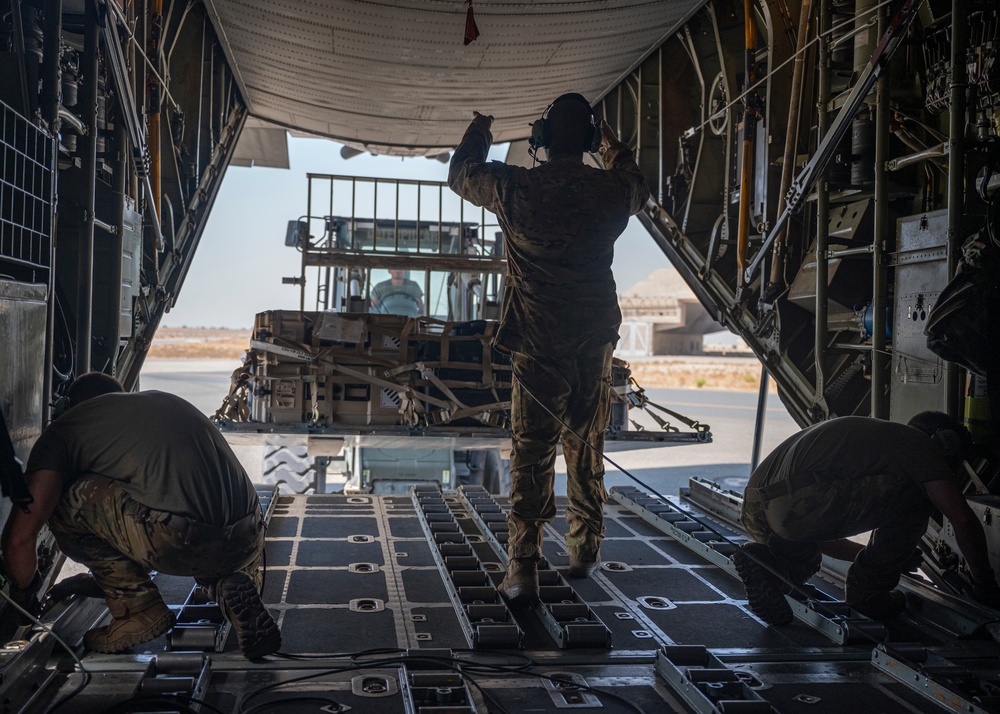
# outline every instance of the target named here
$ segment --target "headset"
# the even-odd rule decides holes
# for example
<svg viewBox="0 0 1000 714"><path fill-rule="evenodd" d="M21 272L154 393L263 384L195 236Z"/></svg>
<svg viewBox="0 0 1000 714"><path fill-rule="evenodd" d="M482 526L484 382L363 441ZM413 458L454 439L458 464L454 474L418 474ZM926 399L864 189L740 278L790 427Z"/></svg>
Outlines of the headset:
<svg viewBox="0 0 1000 714"><path fill-rule="evenodd" d="M534 153L541 148L548 148L551 144L552 136L551 121L548 117L549 112L555 104L565 101L573 101L584 104L590 112L590 120L593 130L588 145L583 149L590 153L596 153L602 143L602 133L601 128L598 124L592 107L583 95L576 93L567 93L558 97L546 108L541 117L531 124L531 133L529 140L530 153L534 158Z"/></svg>
<svg viewBox="0 0 1000 714"><path fill-rule="evenodd" d="M952 469L959 467L966 458L966 439L959 433L955 430L950 428L942 428L935 431L930 437L933 445L937 448Z"/></svg>

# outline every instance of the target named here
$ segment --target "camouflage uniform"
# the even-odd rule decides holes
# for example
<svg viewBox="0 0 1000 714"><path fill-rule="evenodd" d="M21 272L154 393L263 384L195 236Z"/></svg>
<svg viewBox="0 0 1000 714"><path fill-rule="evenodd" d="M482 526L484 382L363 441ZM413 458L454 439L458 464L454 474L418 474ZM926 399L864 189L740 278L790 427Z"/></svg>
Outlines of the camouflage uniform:
<svg viewBox="0 0 1000 714"><path fill-rule="evenodd" d="M168 512L151 509L133 500L118 482L101 476L89 475L80 478L71 485L58 504L48 524L60 548L66 556L88 567L109 601L137 607L161 597L148 574L152 570L171 575L193 577L215 595L214 586L221 575L241 571L251 575L259 589L261 576L260 566L264 532L259 506L256 511L230 527L220 528L182 519Z"/></svg>
<svg viewBox="0 0 1000 714"><path fill-rule="evenodd" d="M509 515L510 555L516 558L539 558L542 526L554 518L553 479L557 443L561 436L567 460L570 531L566 542L573 555L587 561L596 554L603 532L603 460L569 434L525 392L529 392L594 446L601 449L610 413L606 399L610 383L610 359L621 318L611 266L614 242L627 226L629 216L639 212L648 200L648 188L627 144L614 141L604 154L605 171L585 165L578 156L557 156L540 166L530 169L486 161L492 138L486 119L474 119L452 158L448 184L461 197L496 214L504 235L508 266L500 324L495 341L497 348L512 353L515 381L512 401L511 510Z"/></svg>
<svg viewBox="0 0 1000 714"><path fill-rule="evenodd" d="M63 477L67 486L48 523L65 555L89 567L110 601L131 610L159 597L147 573L152 570L179 576L193 576L207 586L234 572L247 572L255 581L264 541L259 500L247 475L218 429L195 407L174 395L152 391L130 394L107 394L81 403L51 423L35 443L26 470L52 469Z"/></svg>
<svg viewBox="0 0 1000 714"><path fill-rule="evenodd" d="M906 425L860 417L844 417L815 425L792 436L776 448L752 474L745 493L741 521L753 540L767 545L792 581L801 585L821 567L820 543L873 531L867 546L859 553L848 572L846 600L857 604L874 594L887 592L897 585L902 570L917 546L933 508L921 484L934 480L954 478L951 471L925 434Z"/></svg>

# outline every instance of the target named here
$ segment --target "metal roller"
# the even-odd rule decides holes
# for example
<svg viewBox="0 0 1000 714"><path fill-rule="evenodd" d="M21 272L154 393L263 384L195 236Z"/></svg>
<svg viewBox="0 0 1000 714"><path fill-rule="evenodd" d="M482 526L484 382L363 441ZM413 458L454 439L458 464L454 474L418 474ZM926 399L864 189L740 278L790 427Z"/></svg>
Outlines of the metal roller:
<svg viewBox="0 0 1000 714"><path fill-rule="evenodd" d="M434 533L433 537L435 544L456 543L460 543L464 541L464 535L460 532L454 532L452 533Z"/></svg>
<svg viewBox="0 0 1000 714"><path fill-rule="evenodd" d="M474 603L478 602L491 603L496 603L498 597L497 592L493 586L468 586L456 588L457 592L462 603Z"/></svg>
<svg viewBox="0 0 1000 714"><path fill-rule="evenodd" d="M611 635L607 627L599 623L572 623L566 625L562 628L564 636L564 647L610 647Z"/></svg>
<svg viewBox="0 0 1000 714"><path fill-rule="evenodd" d="M675 527L684 532L689 534L702 529L701 524L691 520L681 520L674 523Z"/></svg>
<svg viewBox="0 0 1000 714"><path fill-rule="evenodd" d="M477 624L474 629L474 641L476 647L489 648L514 648L519 645L520 634L516 626L507 624Z"/></svg>
<svg viewBox="0 0 1000 714"><path fill-rule="evenodd" d="M455 532L459 531L458 525L453 519L448 521L443 521L429 522L429 529L432 533L445 532Z"/></svg>
<svg viewBox="0 0 1000 714"><path fill-rule="evenodd" d="M663 504L659 504L657 505L652 505L647 507L648 511L661 517L666 514L673 514L677 513L676 509L671 506Z"/></svg>
<svg viewBox="0 0 1000 714"><path fill-rule="evenodd" d="M698 530L690 533L691 536L703 543L708 543L708 542L718 538L718 534L712 531L706 530Z"/></svg>
<svg viewBox="0 0 1000 714"><path fill-rule="evenodd" d="M688 668L684 673L687 679L693 682L735 682L739 681L734 671L727 668Z"/></svg>
<svg viewBox="0 0 1000 714"><path fill-rule="evenodd" d="M450 556L444 558L444 564L449 573L455 571L468 571L479 570L480 566L480 560L472 554L467 556Z"/></svg>
<svg viewBox="0 0 1000 714"><path fill-rule="evenodd" d="M454 522L453 516L448 512L435 513L425 513L424 516L425 520L430 524L441 522Z"/></svg>
<svg viewBox="0 0 1000 714"><path fill-rule="evenodd" d="M561 582L561 577L557 571L553 570L539 570L538 573L540 586L544 586L559 585Z"/></svg>
<svg viewBox="0 0 1000 714"><path fill-rule="evenodd" d="M688 518L685 514L674 511L670 511L659 514L659 518L664 521L670 523L674 523L688 520Z"/></svg>
<svg viewBox="0 0 1000 714"><path fill-rule="evenodd" d="M926 647L919 643L904 643L896 645L892 645L890 649L884 646L880 646L879 648L895 658L905 660L909 662L923 663L927 660L928 654Z"/></svg>
<svg viewBox="0 0 1000 714"><path fill-rule="evenodd" d="M445 558L453 556L470 556L474 555L472 548L466 544L442 544L438 549L439 553Z"/></svg>
<svg viewBox="0 0 1000 714"><path fill-rule="evenodd" d="M822 614L830 618L837 617L848 618L851 613L851 608L845 603L838 601L828 601L822 603Z"/></svg>
<svg viewBox="0 0 1000 714"><path fill-rule="evenodd" d="M886 636L886 629L884 624L876 621L868 620L857 620L849 619L841 622L846 634L846 644L868 643L873 642L880 642L884 640Z"/></svg>
<svg viewBox="0 0 1000 714"><path fill-rule="evenodd" d="M773 710L771 704L766 701L726 700L720 700L716 705L719 711L723 714L772 714Z"/></svg>
<svg viewBox="0 0 1000 714"><path fill-rule="evenodd" d="M719 541L714 541L709 543L713 550L727 557L731 556L733 554L739 549L737 545L731 542Z"/></svg>
<svg viewBox="0 0 1000 714"><path fill-rule="evenodd" d="M564 622L579 619L589 619L591 611L589 607L586 603L554 603L546 606L556 620L560 622Z"/></svg>
<svg viewBox="0 0 1000 714"><path fill-rule="evenodd" d="M491 620L497 622L506 622L508 619L508 609L502 604L470 604L465 606L465 610L470 621Z"/></svg>
<svg viewBox="0 0 1000 714"><path fill-rule="evenodd" d="M154 662L157 673L164 674L174 674L199 675L207 658L202 652L161 652L154 657Z"/></svg>
<svg viewBox="0 0 1000 714"><path fill-rule="evenodd" d="M420 499L419 507L426 512L448 512L448 505L441 499Z"/></svg>
<svg viewBox="0 0 1000 714"><path fill-rule="evenodd" d="M565 600L575 600L575 594L573 590L570 586L560 585L554 585L550 586L539 586L539 597L542 602L547 603L559 602Z"/></svg>
<svg viewBox="0 0 1000 714"><path fill-rule="evenodd" d="M481 570L473 570L458 570L450 571L450 576L456 587L471 586L480 586L489 584L489 579L485 572Z"/></svg>
<svg viewBox="0 0 1000 714"><path fill-rule="evenodd" d="M143 694L162 694L189 693L193 692L197 681L195 677L183 676L160 676L141 680L138 686L138 691Z"/></svg>
<svg viewBox="0 0 1000 714"><path fill-rule="evenodd" d="M190 624L207 623L220 624L225 619L221 609L218 605L214 604L190 605L184 606L180 612L177 619L177 624Z"/></svg>
<svg viewBox="0 0 1000 714"><path fill-rule="evenodd" d="M698 645L670 645L664 647L661 651L664 657L676 667L705 667L708 663L708 651L704 646Z"/></svg>
<svg viewBox="0 0 1000 714"><path fill-rule="evenodd" d="M174 650L214 650L216 643L217 627L197 625L195 626L175 626L168 636L169 649Z"/></svg>
<svg viewBox="0 0 1000 714"><path fill-rule="evenodd" d="M501 522L506 523L507 519L506 515L502 513L485 513L481 514L482 520L487 523L492 523Z"/></svg>

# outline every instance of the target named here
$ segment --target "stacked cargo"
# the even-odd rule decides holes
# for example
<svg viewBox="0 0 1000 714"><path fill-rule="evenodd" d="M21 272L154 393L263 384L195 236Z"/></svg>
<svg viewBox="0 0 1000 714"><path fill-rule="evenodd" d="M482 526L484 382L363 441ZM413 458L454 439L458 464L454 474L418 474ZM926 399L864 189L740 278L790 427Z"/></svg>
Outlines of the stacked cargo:
<svg viewBox="0 0 1000 714"><path fill-rule="evenodd" d="M504 426L509 408L511 376L509 362L491 348L493 322L452 323L426 318L356 313L269 311L257 315L245 366L238 371L247 387L243 396L231 395L229 401L246 399L251 421L281 424L313 424L319 426L401 425L415 427L459 421L463 424ZM220 418L230 418L220 411Z"/></svg>

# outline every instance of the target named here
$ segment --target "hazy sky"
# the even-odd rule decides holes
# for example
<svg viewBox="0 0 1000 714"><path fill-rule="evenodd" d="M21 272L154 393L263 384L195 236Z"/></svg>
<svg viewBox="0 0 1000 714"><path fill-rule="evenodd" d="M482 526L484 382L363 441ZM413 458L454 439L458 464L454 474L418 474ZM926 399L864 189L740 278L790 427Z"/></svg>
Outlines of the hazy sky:
<svg viewBox="0 0 1000 714"><path fill-rule="evenodd" d="M249 328L256 313L274 309L299 309L299 287L281 284L283 277L300 275L299 252L283 245L287 222L307 213L307 173L446 181L448 165L425 158L406 159L361 155L346 161L339 156L340 145L326 140L288 137L291 169L229 167L175 308L166 314L161 324L172 327L187 326ZM670 264L635 217L617 243L614 270L619 292L629 288L653 271ZM491 158L502 159L506 148L492 151ZM308 299L316 294L307 292L307 310L312 307Z"/></svg>

